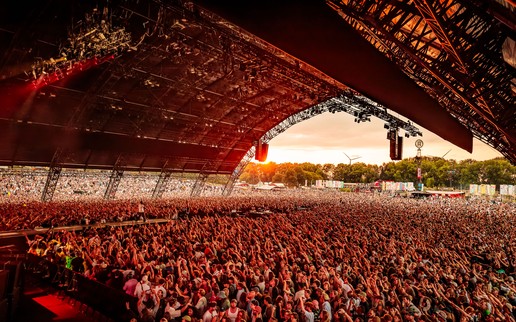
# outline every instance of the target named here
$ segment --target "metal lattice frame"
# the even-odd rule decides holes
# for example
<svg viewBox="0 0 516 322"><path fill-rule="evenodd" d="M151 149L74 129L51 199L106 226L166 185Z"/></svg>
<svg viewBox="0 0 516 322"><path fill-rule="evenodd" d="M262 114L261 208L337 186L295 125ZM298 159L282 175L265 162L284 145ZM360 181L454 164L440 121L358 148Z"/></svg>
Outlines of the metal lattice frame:
<svg viewBox="0 0 516 322"><path fill-rule="evenodd" d="M358 123L368 121L372 115L387 122L389 129L404 129L409 136L422 136L421 131L409 121L404 121L388 113L387 109L371 100L350 90L343 93L336 97L311 107L305 110L290 116L269 131L261 138L262 142L266 143L270 142L273 138L286 131L287 129L296 124L321 114L328 112L332 113L343 112L353 115ZM232 193L235 183L254 156L256 151L254 145L246 154L230 177L223 190L223 195L228 196Z"/></svg>
<svg viewBox="0 0 516 322"><path fill-rule="evenodd" d="M49 168L47 177L43 192L41 198L42 202L47 202L52 201L53 196L59 180L61 174L62 168L60 165L60 160L63 153L62 149L57 149L55 153L50 167Z"/></svg>
<svg viewBox="0 0 516 322"><path fill-rule="evenodd" d="M204 189L205 184L209 175L208 173L204 172L200 172L192 188L190 195L192 197L199 197L202 193Z"/></svg>
<svg viewBox="0 0 516 322"><path fill-rule="evenodd" d="M215 14L197 6L190 7L186 5L186 10L183 14L201 21L221 34L221 41L225 43L223 55L227 64L232 66L229 71L236 65L243 63L254 64L260 68L268 67L269 82L291 86L294 82L298 86L300 91L306 94L317 92L319 101L329 99L348 87L332 79L323 73L255 36L234 25L229 23ZM286 94L273 100L266 99L258 105L250 102L248 100L259 98L266 95L274 86L259 88L257 94L252 97L242 96L238 103L242 108L259 111L255 116L263 116L255 123L264 124L272 119L278 121L287 117L295 111L295 106L292 102L292 97ZM240 143L235 136L220 137L214 146L227 146L234 147ZM253 131L253 126L249 125L249 119L244 119L239 123L233 125L242 132L248 133ZM217 172L218 162L211 162L212 172ZM208 89L196 88L201 92L212 94ZM232 49L235 44L241 50L237 52ZM220 160L227 158L230 150L226 153ZM221 100L228 98L221 96ZM243 159L247 158L247 154Z"/></svg>
<svg viewBox="0 0 516 322"><path fill-rule="evenodd" d="M167 186L169 181L170 181L171 173L170 171L163 170L160 174L158 178L158 180L154 189L153 192L152 198L157 199L161 198Z"/></svg>
<svg viewBox="0 0 516 322"><path fill-rule="evenodd" d="M409 121L404 121L388 113L386 108L365 97L350 91L336 97L311 107L289 117L265 134L262 138L263 142L268 142L278 135L282 133L292 126L296 124L326 112L334 113L339 112L345 112L355 117L358 123L368 121L373 116L383 120L387 122L390 128L397 128L404 129L409 135L414 136L422 135L421 131Z"/></svg>
<svg viewBox="0 0 516 322"><path fill-rule="evenodd" d="M242 159L238 165L230 176L223 190L222 195L225 196L230 196L234 188L234 185L236 181L240 176L243 172L248 164L250 163L254 156L257 149L253 146L246 154Z"/></svg>
<svg viewBox="0 0 516 322"><path fill-rule="evenodd" d="M195 182L192 188L190 195L192 197L199 197L202 193L207 179L212 172L215 166L222 161L217 162L207 161L199 173Z"/></svg>
<svg viewBox="0 0 516 322"><path fill-rule="evenodd" d="M335 10L381 52L401 67L403 71L440 103L452 115L473 132L474 136L498 150L512 162L516 162L513 152L516 148L514 116L515 96L510 87L514 74L503 60L501 53L501 49L509 31L500 26L494 18L470 2L456 0L448 1L431 1L419 0L411 2L384 0L363 0L359 1L326 1Z"/></svg>
<svg viewBox="0 0 516 322"><path fill-rule="evenodd" d="M156 138L160 138L168 125L162 119L191 119L192 127L196 128L205 123L207 128L197 131L195 135L185 131L184 136L179 138L179 142L199 141L198 145L214 147L228 147L226 155L221 155L219 159L210 163L210 167L202 171L209 173L217 173L233 149L241 143L238 136L228 132L215 137L209 133L209 124L222 123L250 134L257 124L264 124L266 120L282 120L298 108L293 102L290 94L270 100L265 96L270 89L278 88L277 84L290 88L294 82L302 93L299 98L300 103L302 97L317 92L317 99L323 100L334 96L347 87L308 65L235 26L228 23L219 17L199 7L191 7L187 4L175 5L164 5L160 11L163 18L170 12L180 12L187 20L202 24L205 30L219 36L223 44L222 49L213 46L199 38L195 38L179 29L172 29L174 34L188 41L195 42L195 47L202 50L213 59L224 57L224 74L220 76L209 85L203 85L204 76L195 77L191 76L182 79L180 88L176 81L159 74L146 72L129 64L119 65L115 62L111 70L118 79L122 75L129 75L144 82L150 77L160 81L163 87L168 83L175 84L174 90L181 92L192 92L218 98L212 106L228 100L242 109L261 111L253 114L262 119L252 120L245 118L237 123L221 122L226 115L221 115L216 118L201 117L191 114L188 102L173 111L168 110L167 102L149 90L150 103L143 104L112 97L108 86L96 95L104 102L92 108L102 110L109 109L113 106L124 105L124 111L135 114L145 110L145 115L132 123L135 131L130 134L136 136L142 134L138 122L163 123ZM269 81L277 85L267 87L257 83L253 85L257 92L253 97L243 95L239 98L212 91L210 87L223 79L243 62L260 66L269 66ZM134 55L134 61L143 61L158 48L149 48L143 43ZM93 123L92 130L103 132L110 119L106 118ZM141 14L124 6L124 10L132 14ZM145 17L158 25L164 22ZM257 100L260 104L250 103L251 99ZM181 59L176 55L170 59ZM171 54L162 52L163 56ZM231 49L236 45L238 50ZM229 109L228 114L235 112ZM260 102L262 95L264 101Z"/></svg>
<svg viewBox="0 0 516 322"><path fill-rule="evenodd" d="M105 201L106 200L112 200L114 199L120 182L124 172L123 165L123 159L120 155L111 173L109 182L106 189L104 196Z"/></svg>

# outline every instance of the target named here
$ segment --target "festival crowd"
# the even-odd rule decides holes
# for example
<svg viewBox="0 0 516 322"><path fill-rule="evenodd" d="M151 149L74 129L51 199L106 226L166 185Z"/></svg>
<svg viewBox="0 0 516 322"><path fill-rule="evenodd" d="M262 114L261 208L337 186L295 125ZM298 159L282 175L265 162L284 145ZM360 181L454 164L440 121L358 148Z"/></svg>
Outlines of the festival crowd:
<svg viewBox="0 0 516 322"><path fill-rule="evenodd" d="M59 178L53 197L53 201L95 201L102 200L110 179L111 172L106 170L94 170L86 171L82 170L64 169ZM30 170L10 171L0 169L0 203L14 203L40 201L48 175L47 171L40 170L28 171ZM122 177L116 193L118 199L130 199L151 198L159 176L155 174L150 174L131 172L125 172ZM166 186L162 196L166 198L173 197L188 197L196 180L177 177L171 177ZM207 196L221 195L224 186L207 183L202 191L202 195Z"/></svg>
<svg viewBox="0 0 516 322"><path fill-rule="evenodd" d="M439 321L515 321L516 289L516 230L514 226L516 207L513 203L493 203L481 200L391 198L376 194L305 191L301 194L283 193L229 198L211 197L154 201L146 203L145 212L159 218L170 218L171 214L186 212L187 216L160 224L87 226L84 230L72 231L51 230L45 235L27 238L30 253L65 265L70 269L137 298L138 306L119 313L124 321L250 322ZM134 204L126 201L94 205L56 206L56 227L87 214L96 220L119 221L134 214ZM18 214L21 222L30 221L32 211L21 206Z"/></svg>

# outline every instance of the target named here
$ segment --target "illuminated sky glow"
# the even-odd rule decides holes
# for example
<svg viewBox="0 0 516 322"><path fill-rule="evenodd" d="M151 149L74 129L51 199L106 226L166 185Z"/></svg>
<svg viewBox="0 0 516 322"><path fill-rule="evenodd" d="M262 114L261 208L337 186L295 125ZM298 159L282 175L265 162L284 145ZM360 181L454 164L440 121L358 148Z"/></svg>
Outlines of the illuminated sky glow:
<svg viewBox="0 0 516 322"><path fill-rule="evenodd" d="M387 131L383 126L385 121L372 117L370 122L356 124L354 121L354 117L345 113L325 113L295 125L275 138L270 142L267 161L279 163L290 162L297 163L308 162L318 164L330 163L334 164L350 162L344 153L352 158L360 156L360 158L353 161L379 165L391 161L389 157L389 142L386 138ZM423 137L417 137L404 138L403 151L403 158L416 156L417 149L413 143L419 138L425 142L422 151L422 156L434 156L441 157L446 154L445 158L458 160L471 159L481 161L503 156L497 151L475 138L472 154L446 141L418 125L423 134ZM400 131L400 135L404 135L404 131Z"/></svg>

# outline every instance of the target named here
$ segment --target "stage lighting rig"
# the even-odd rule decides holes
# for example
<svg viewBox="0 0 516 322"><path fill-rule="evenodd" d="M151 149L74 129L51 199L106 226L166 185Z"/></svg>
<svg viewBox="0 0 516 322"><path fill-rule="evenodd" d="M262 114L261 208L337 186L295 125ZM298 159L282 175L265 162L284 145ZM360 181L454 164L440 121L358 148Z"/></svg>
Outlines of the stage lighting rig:
<svg viewBox="0 0 516 322"><path fill-rule="evenodd" d="M122 27L113 26L110 21L108 14L107 8L105 8L102 14L98 14L96 8L92 14L86 14L85 19L71 30L65 44L61 45L58 57L47 59L37 58L31 67L31 70L24 73L32 78L35 83L40 84L47 84L61 79L72 72L82 70L86 67L90 67L114 58L129 49L134 48L131 44L131 34Z"/></svg>
<svg viewBox="0 0 516 322"><path fill-rule="evenodd" d="M371 121L371 116L374 116L385 121L384 128L388 130L395 130L397 134L398 129L403 129L411 136L421 136L422 132L409 121L405 121L393 115L383 106L351 90L343 92L338 96L322 102L302 111L288 117L266 133L262 138L264 142L268 142L281 133L282 133L292 126L298 123L327 112L331 113L344 112L354 116L357 123Z"/></svg>

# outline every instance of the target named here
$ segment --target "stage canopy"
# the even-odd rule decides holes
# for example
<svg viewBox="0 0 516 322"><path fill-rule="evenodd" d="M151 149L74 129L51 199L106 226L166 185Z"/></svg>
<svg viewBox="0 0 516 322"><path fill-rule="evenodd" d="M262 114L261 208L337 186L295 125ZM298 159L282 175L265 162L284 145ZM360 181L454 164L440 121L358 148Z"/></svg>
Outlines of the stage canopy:
<svg viewBox="0 0 516 322"><path fill-rule="evenodd" d="M293 115L339 95L363 95L417 123L462 148L471 151L473 135L493 146L512 162L516 162L514 91L511 84L515 68L504 60L502 46L514 33L512 11L500 5L491 4L485 9L475 2L459 1L447 7L439 3L432 6L423 1L298 2L294 1L106 1L90 2L68 1L23 1L3 1L0 10L0 164L63 167L232 174L249 151L270 130ZM436 20L430 18L443 11L447 14Z"/></svg>

